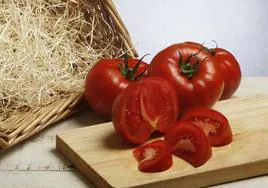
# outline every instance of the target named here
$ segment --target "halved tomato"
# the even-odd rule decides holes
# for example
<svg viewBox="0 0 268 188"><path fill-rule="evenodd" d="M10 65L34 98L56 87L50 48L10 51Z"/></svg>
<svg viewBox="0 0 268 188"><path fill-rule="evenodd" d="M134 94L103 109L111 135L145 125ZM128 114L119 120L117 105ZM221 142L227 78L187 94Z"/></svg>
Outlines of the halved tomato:
<svg viewBox="0 0 268 188"><path fill-rule="evenodd" d="M204 164L210 159L212 155L212 151L210 143L208 138L205 134L203 130L199 127L191 123L187 122L182 122L180 121L173 127L168 131L164 138L173 154L186 161L195 167L198 167Z"/></svg>
<svg viewBox="0 0 268 188"><path fill-rule="evenodd" d="M121 92L115 101L113 107L112 116L113 124L116 130L120 135L131 143L138 144L144 143L149 137L151 133L158 129L161 132L165 132L175 123L178 118L179 111L178 102L176 91L174 87L166 80L162 78L156 77L151 77L137 82L131 85Z"/></svg>
<svg viewBox="0 0 268 188"><path fill-rule="evenodd" d="M145 172L159 172L164 171L170 168L173 164L172 155L165 141L161 140L157 140L150 143L141 146L137 148L133 151L133 154L136 159L139 163L139 170Z"/></svg>
<svg viewBox="0 0 268 188"><path fill-rule="evenodd" d="M219 112L212 109L204 108L195 108L197 109L192 109L184 114L181 118L181 120L184 120L192 123L198 126L203 129L207 136L208 136L212 146L216 147L217 146L223 146L228 144L232 142L232 133L228 120L224 115Z"/></svg>

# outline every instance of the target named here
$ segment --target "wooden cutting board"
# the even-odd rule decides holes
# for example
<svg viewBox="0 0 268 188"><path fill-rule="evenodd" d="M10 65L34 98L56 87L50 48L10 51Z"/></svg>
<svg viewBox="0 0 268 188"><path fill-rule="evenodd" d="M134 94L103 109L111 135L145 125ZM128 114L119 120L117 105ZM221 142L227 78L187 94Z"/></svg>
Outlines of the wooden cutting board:
<svg viewBox="0 0 268 188"><path fill-rule="evenodd" d="M264 174L268 174L268 96L259 95L255 96L236 98L216 103L215 108L227 116L232 127L234 138L233 143L225 147L213 148L213 156L206 164L198 168L195 168L177 157L173 157L174 163L170 169L164 172L156 173L142 173L137 168L137 163L132 155L132 151L134 147L127 144L115 133L112 123L107 123L78 129L65 132L57 135L56 146L57 150L68 159L93 183L101 188L108 187L166 187L170 188L197 187L207 186Z"/></svg>

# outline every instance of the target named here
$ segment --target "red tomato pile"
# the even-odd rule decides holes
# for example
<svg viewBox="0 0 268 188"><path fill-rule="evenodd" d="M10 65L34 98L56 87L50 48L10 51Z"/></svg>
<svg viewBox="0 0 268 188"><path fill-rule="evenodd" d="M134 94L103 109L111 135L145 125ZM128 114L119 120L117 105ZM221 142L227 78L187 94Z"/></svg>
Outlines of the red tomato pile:
<svg viewBox="0 0 268 188"><path fill-rule="evenodd" d="M102 60L95 64L89 72L86 80L85 91L85 97L91 108L100 114L112 117L114 128L121 137L128 142L134 144L144 144L134 149L133 154L139 164L139 170L146 172L160 172L168 169L173 165L172 154L186 161L194 167L198 167L205 164L212 157L212 147L216 147L228 145L232 142L232 132L227 118L221 113L211 109L218 100L230 98L238 88L241 80L241 71L238 63L234 56L226 50L217 47L213 49L209 49L198 43L192 42L185 42L172 45L162 50L155 56L150 64L147 64L140 59L130 59L132 58L118 59ZM164 134L164 139L146 143L150 139L152 132L159 132Z"/></svg>

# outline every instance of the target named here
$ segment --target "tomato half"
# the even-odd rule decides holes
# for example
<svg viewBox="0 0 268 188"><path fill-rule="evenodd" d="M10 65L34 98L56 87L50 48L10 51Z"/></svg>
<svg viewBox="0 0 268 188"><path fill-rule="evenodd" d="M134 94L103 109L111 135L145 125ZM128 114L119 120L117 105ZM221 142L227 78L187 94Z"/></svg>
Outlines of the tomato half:
<svg viewBox="0 0 268 188"><path fill-rule="evenodd" d="M172 166L173 162L172 158L172 154L169 149L165 141L161 140L157 140L150 143L141 146L137 148L133 151L133 154L136 159L139 163L138 167L140 171L147 172L159 172L164 171L168 169Z"/></svg>
<svg viewBox="0 0 268 188"><path fill-rule="evenodd" d="M199 127L188 122L178 122L177 124L168 131L164 138L171 150L173 154L186 161L195 167L198 167L204 164L210 159L212 155L212 151L210 143L208 138L205 134L203 130Z"/></svg>
<svg viewBox="0 0 268 188"><path fill-rule="evenodd" d="M183 43L179 43L168 47L158 53L153 59L151 63L148 68L148 75L153 76L159 76L164 78L168 80L175 86L179 100L180 105L182 110L185 111L191 108L196 107L212 107L221 96L223 91L223 79L220 70L219 66L216 60L210 56L207 52L203 50L199 47L194 45Z"/></svg>
<svg viewBox="0 0 268 188"><path fill-rule="evenodd" d="M189 44L194 45L200 48L202 48L206 51L217 60L221 70L223 76L224 82L224 88L223 93L220 99L227 99L231 97L239 87L241 80L241 71L240 66L234 55L225 49L216 47L217 48L213 48L209 49L205 47L201 44L194 42L189 42L191 41L185 43Z"/></svg>
<svg viewBox="0 0 268 188"><path fill-rule="evenodd" d="M93 110L98 113L106 116L111 117L112 111L112 106L115 99L121 91L127 87L131 84L145 76L143 73L147 70L147 64L141 60L135 59L129 59L125 60L121 59L105 59L99 61L92 67L88 73L86 80L85 85L84 95L86 100Z"/></svg>
<svg viewBox="0 0 268 188"><path fill-rule="evenodd" d="M114 102L113 108L113 112L112 116L113 124L117 132L124 138L130 142L136 144L140 144L145 142L149 138L150 134L156 130L158 130L162 132L166 132L170 127L178 119L178 115L179 111L178 101L175 88L166 80L162 78L156 77L150 77L135 83L131 85L121 92Z"/></svg>
<svg viewBox="0 0 268 188"><path fill-rule="evenodd" d="M232 132L228 120L224 115L217 111L211 109L201 108L197 108L189 111L184 114L181 118L181 120L184 120L192 123L198 126L203 129L206 134L209 138L211 145L216 147L217 146L223 146L231 143L232 141Z"/></svg>

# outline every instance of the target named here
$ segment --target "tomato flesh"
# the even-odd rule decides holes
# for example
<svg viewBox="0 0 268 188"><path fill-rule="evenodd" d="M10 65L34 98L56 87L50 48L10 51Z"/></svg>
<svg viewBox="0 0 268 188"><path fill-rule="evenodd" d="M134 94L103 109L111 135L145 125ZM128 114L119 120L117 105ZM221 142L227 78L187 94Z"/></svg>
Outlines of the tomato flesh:
<svg viewBox="0 0 268 188"><path fill-rule="evenodd" d="M166 80L162 78L158 77L149 78L139 81L143 86L143 91L144 95L141 101L142 105L141 111L143 115L144 119L148 120L151 124L154 130L157 130L164 133L175 123L178 118L178 116L180 109L178 105L178 100L175 88Z"/></svg>
<svg viewBox="0 0 268 188"><path fill-rule="evenodd" d="M122 92L122 94L120 94L118 100L117 98L113 107L113 124L117 132L125 139L131 143L138 144L144 143L150 136L151 132L152 132L153 128L150 123L150 122L144 119L141 113L141 97L140 86L138 85L134 85ZM133 88L132 92L130 92L126 93L129 89Z"/></svg>
<svg viewBox="0 0 268 188"><path fill-rule="evenodd" d="M175 126L171 128L165 136L164 139L166 141L170 148L173 154L191 164L192 166L197 167L204 165L211 157L212 155L212 151L211 146L207 137L202 129L188 122L178 122Z"/></svg>
<svg viewBox="0 0 268 188"><path fill-rule="evenodd" d="M165 141L161 140L157 140L139 147L134 150L133 153L134 156L139 163L138 167L140 171L147 172L159 172L164 171L168 169L172 166L173 162L172 159L172 155Z"/></svg>
<svg viewBox="0 0 268 188"><path fill-rule="evenodd" d="M207 117L197 116L198 117L193 117L189 119L189 121L203 129L203 130L207 136L219 135L221 126L219 122L217 121L215 121Z"/></svg>
<svg viewBox="0 0 268 188"><path fill-rule="evenodd" d="M115 101L113 108L113 113L112 117L114 126L117 132L124 138L131 143L138 144L144 143L150 136L153 131L157 130L161 132L166 132L176 121L178 117L178 113L179 109L178 105L176 92L172 85L169 84L169 82L161 78L156 77L152 77L140 81L136 83L131 85L120 93L118 97Z"/></svg>
<svg viewBox="0 0 268 188"><path fill-rule="evenodd" d="M201 128L205 133L208 137L212 146L216 147L218 146L222 146L230 144L232 141L232 132L227 118L222 114L221 113L211 109L203 108L197 108L189 111L184 114L181 118L182 121L187 121L192 123Z"/></svg>

